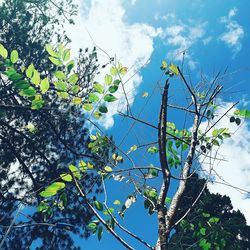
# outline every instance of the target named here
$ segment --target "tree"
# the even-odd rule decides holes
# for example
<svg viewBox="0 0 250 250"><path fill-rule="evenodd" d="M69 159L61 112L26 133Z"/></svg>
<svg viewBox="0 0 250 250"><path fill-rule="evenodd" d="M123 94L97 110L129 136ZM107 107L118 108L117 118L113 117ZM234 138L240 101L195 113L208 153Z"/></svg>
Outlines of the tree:
<svg viewBox="0 0 250 250"><path fill-rule="evenodd" d="M152 166L136 166L130 155L138 149L137 145L132 146L126 154L122 148L115 145L116 152L106 152L109 156L108 162L96 165L89 161L80 161L75 165L71 164L57 179L41 190L35 191L39 196L45 198L39 203L38 210L46 217L49 211L54 208L55 201L61 201L60 207L67 195L63 191L70 189L77 196L79 203L88 208L97 217L87 227L101 239L105 227L126 249L134 249L129 242L115 231L117 227L126 234L135 239L149 249L168 249L170 245L169 239L176 225L176 219L188 187L188 180L200 165L198 161L200 157L204 158L217 159L216 154L213 154L224 141L232 135L228 128L217 128L216 126L221 119L230 114L237 103L233 104L223 115L216 113L216 98L221 91L219 73L210 84L204 87L204 92L198 91L188 83L182 70L174 64L169 65L164 61L162 65L163 75L167 75L163 88L159 114L159 122L157 126L134 116L130 108L123 116L150 127L158 132L158 147L152 146L147 149L150 154L158 153L160 168ZM97 119L109 111L106 104L117 100L114 94L121 84L123 88L122 77L128 69L120 64L114 64L110 70L110 74L105 75L104 84L94 83L92 89L88 94L88 98L81 97L70 99L70 95L64 95L65 99L73 101L73 105L82 105L83 109L90 112ZM142 201L149 214L156 214L158 222L158 239L155 247L151 246L148 242L127 229L117 214L123 218L126 212L136 201ZM67 69L67 64L61 62L66 49L47 47L52 62L57 68L49 79L49 83L53 83L57 89L57 94L60 98L64 92L69 93L74 86L71 73ZM175 106L169 103L169 89L173 77L179 78L190 93L190 103L188 107ZM125 177L131 185L128 189L129 194L123 205L120 200L109 201L105 183L109 181L122 181ZM191 114L193 119L191 132L187 129L177 129L176 125L168 120L167 112L169 108L178 109L187 114ZM88 147L98 158L102 152L102 148L106 148L108 144L113 144L94 121L88 119L97 129L96 134L92 135ZM41 110L51 103L47 100L45 95L35 88L32 83L17 93L28 101L30 97L27 91L31 86L37 91L32 93L32 99L28 104L34 109ZM101 181L104 192L100 197L88 192L83 186L86 176L95 173ZM233 116L230 115L230 121L239 125L242 118L249 117L250 112L246 110L236 110ZM205 228L201 227L197 234L201 237L199 246L203 249L210 248L209 242L205 241L208 236ZM183 221L202 194L209 179L209 177L195 200L185 213L179 220ZM168 197L170 186L175 180L177 184L177 190L172 197ZM204 132L201 128L201 123L204 119L210 121ZM65 89L61 89L61 84L57 86L59 77L63 77ZM26 76L19 71L21 77L27 81L31 78L27 74L28 67L25 72ZM218 223L218 217L212 217L210 223ZM19 80L11 79L11 75L7 77L17 86ZM211 164L208 173L208 178L214 168ZM49 85L48 92L54 91L53 85ZM7 56L3 56L5 60L5 67L9 67L6 64ZM3 46L1 55L6 55ZM40 81L37 85L41 88L42 84ZM133 166L128 168L128 161ZM208 213L202 217L209 218ZM39 99L35 97L39 91ZM113 205L117 205L118 209L114 209ZM154 182L155 177L159 182ZM37 104L42 102L42 106ZM108 216L107 220L104 216Z"/></svg>
<svg viewBox="0 0 250 250"><path fill-rule="evenodd" d="M13 213L18 210L20 203L30 206L40 202L41 197L37 195L31 198L26 198L26 192L39 190L61 173L69 162L76 163L84 157L88 157L98 166L100 159L93 155L88 148L89 138L88 130L84 126L85 119L79 107L68 104L73 100L84 99L93 84L93 78L98 72L98 64L95 50L91 51L86 50L79 53L78 61L69 60L71 50L65 50L64 59L68 62L67 70L74 73L71 80L75 84L68 100L61 98L67 94L57 88L61 86L54 87L54 91L46 92L49 84L47 79L52 78L52 72L56 71L56 66L49 60L47 51L51 51L49 45L46 52L44 47L56 37L58 43L67 44L69 40L63 31L63 24L66 19L71 22L67 17L73 15L77 8L69 1L25 1L16 0L5 2L0 8L0 23L1 29L0 33L1 47L0 66L1 74L0 83L1 87L0 94L0 138L1 144L0 148L1 170L0 176L1 196L0 210L2 227L0 229L2 240L5 236L9 225L14 220ZM21 227L14 227L8 235L8 241L5 241L3 247L7 249L19 249L30 246L38 238L43 239L43 247L67 249L72 246L71 232L77 233L81 230L83 236L90 235L84 229L92 216L91 212L80 206L76 196L68 194L69 207L63 211L59 209L53 211L53 218L46 220L55 225L51 231L44 223L44 216L37 212L29 211L29 217L23 217L21 221L26 222L30 221L33 226ZM100 193L99 182L92 174L85 179L84 187ZM45 100L50 103L46 108L39 110ZM105 162L107 147L103 152L101 162ZM33 95L36 91L44 94L44 100L40 100L40 94ZM24 74L30 76L27 81L20 75ZM82 217L71 216L81 211ZM48 210L46 216L50 217L52 210ZM64 49L61 44L59 49ZM41 227L36 226L40 223Z"/></svg>
<svg viewBox="0 0 250 250"><path fill-rule="evenodd" d="M249 244L250 227L246 225L246 221L243 214L239 211L234 211L229 197L216 194L211 194L206 187L196 204L182 221L174 227L175 232L170 239L169 249L184 249L188 248L195 249L199 249L203 246L205 246L209 249L247 249ZM194 174L188 181L186 190L183 196L183 199L180 204L180 208L177 213L175 221L179 221L190 208L200 193L206 182L205 178L200 180L197 174ZM207 238L203 239L205 234Z"/></svg>

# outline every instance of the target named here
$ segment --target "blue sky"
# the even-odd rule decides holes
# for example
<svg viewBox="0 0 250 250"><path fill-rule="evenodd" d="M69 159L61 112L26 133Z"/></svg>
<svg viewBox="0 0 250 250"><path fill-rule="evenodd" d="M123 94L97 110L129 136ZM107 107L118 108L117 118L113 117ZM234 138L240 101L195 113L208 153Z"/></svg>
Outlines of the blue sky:
<svg viewBox="0 0 250 250"><path fill-rule="evenodd" d="M143 110L141 118L156 124L160 100L160 89L157 83L161 76L160 66L163 59L181 65L182 51L186 50L184 69L190 71L191 79L194 85L199 82L201 71L209 80L219 71L223 71L228 67L228 73L223 81L224 89L220 101L221 105L220 112L237 100L241 101L240 107L250 108L249 102L250 98L250 77L249 68L250 35L249 14L250 4L248 0L207 1L197 0L190 1L184 0L171 1L165 0L134 0L130 1L114 0L98 0L86 1L78 0L82 10L76 20L76 26L66 28L72 40L71 46L75 54L79 47L93 46L95 44L111 56L115 56L119 61L129 69L127 77L134 76L131 80L125 83L125 87L134 114L137 115ZM228 162L216 164L216 170L223 179L235 186L250 190L250 132L248 123L244 122L239 129L222 119L221 126L228 126L231 130L236 132L234 137L222 145L221 151ZM126 103L122 92L119 92L119 103L108 108L112 111L100 122L108 133L113 135L117 143L126 151L133 145L147 143L156 141L156 131L137 125L131 127L131 121L125 120L117 115L117 110L124 110ZM129 228L154 245L156 238L156 220L154 216L149 217L139 201L131 206L126 216L126 222ZM217 192L231 196L234 207L241 210L245 215L249 225L250 221L249 206L250 208L250 200L237 191L222 185L209 185L211 192ZM122 249L115 239L105 234L100 244L94 235L88 241L76 239L83 249ZM184 88L176 79L171 82L171 101L175 104L186 104ZM106 185L110 192L111 200L120 199L126 199L128 185L124 182ZM132 156L136 164L158 164L157 156L153 157L146 155L144 150L140 150ZM170 112L169 118L179 126L183 126L184 119L180 112ZM100 61L104 63L108 60L106 54L99 50ZM149 92L150 97L142 98L143 91ZM136 249L145 249L135 244ZM102 82L103 72L98 80ZM186 126L191 126L189 120ZM172 191L176 188L174 184Z"/></svg>

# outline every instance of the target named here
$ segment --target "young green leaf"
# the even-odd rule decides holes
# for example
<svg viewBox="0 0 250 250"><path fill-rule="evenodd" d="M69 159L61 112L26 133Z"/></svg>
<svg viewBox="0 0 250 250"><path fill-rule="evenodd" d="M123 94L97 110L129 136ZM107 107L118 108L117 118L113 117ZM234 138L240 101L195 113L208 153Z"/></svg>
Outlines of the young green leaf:
<svg viewBox="0 0 250 250"><path fill-rule="evenodd" d="M72 180L72 176L69 174L67 174L63 173L65 174L60 174L61 179L67 182L71 182Z"/></svg>
<svg viewBox="0 0 250 250"><path fill-rule="evenodd" d="M27 69L26 72L26 76L31 79L33 75L34 69L34 65L32 64L30 64Z"/></svg>
<svg viewBox="0 0 250 250"><path fill-rule="evenodd" d="M64 80L66 77L63 71L55 71L53 75L58 79L60 80Z"/></svg>
<svg viewBox="0 0 250 250"><path fill-rule="evenodd" d="M111 75L107 74L106 73L104 80L105 80L105 84L108 86L111 84L113 79Z"/></svg>
<svg viewBox="0 0 250 250"><path fill-rule="evenodd" d="M177 66L173 64L172 63L169 67L169 68L177 77L179 74L179 72Z"/></svg>
<svg viewBox="0 0 250 250"><path fill-rule="evenodd" d="M104 93L104 89L102 85L98 83L94 83L93 86L93 87L96 91L97 92L100 94L103 94Z"/></svg>
<svg viewBox="0 0 250 250"><path fill-rule="evenodd" d="M48 52L50 56L57 58L59 57L59 54L53 50L53 48L51 44L47 44L45 47L47 52Z"/></svg>
<svg viewBox="0 0 250 250"><path fill-rule="evenodd" d="M31 79L31 82L35 84L36 86L39 85L40 81L40 75L38 71L36 70L34 70L33 73L33 75Z"/></svg>
<svg viewBox="0 0 250 250"><path fill-rule="evenodd" d="M4 46L0 43L0 54L5 60L8 56L8 52Z"/></svg>
<svg viewBox="0 0 250 250"><path fill-rule="evenodd" d="M74 103L72 104L79 105L82 103L82 99L79 97L74 97L72 101Z"/></svg>
<svg viewBox="0 0 250 250"><path fill-rule="evenodd" d="M62 66L63 65L60 59L53 57L49 57L49 59L54 65L58 66Z"/></svg>
<svg viewBox="0 0 250 250"><path fill-rule="evenodd" d="M69 60L70 58L70 49L65 49L67 50L64 50L63 54L62 58L63 56L63 61L65 62Z"/></svg>
<svg viewBox="0 0 250 250"><path fill-rule="evenodd" d="M18 60L18 54L17 50L13 50L11 53L10 58L12 63L15 64Z"/></svg>
<svg viewBox="0 0 250 250"><path fill-rule="evenodd" d="M48 78L47 77L41 81L40 85L40 89L42 93L46 93L48 90L50 86Z"/></svg>
<svg viewBox="0 0 250 250"><path fill-rule="evenodd" d="M88 111L92 110L93 106L92 108L92 104L88 103L85 103L83 106L83 108L87 111Z"/></svg>
<svg viewBox="0 0 250 250"><path fill-rule="evenodd" d="M89 99L89 101L93 103L94 102L95 102L99 101L99 97L93 93L89 93L89 97L88 95Z"/></svg>
<svg viewBox="0 0 250 250"><path fill-rule="evenodd" d="M71 164L69 165L69 169L74 176L78 179L81 179L81 174L78 168Z"/></svg>
<svg viewBox="0 0 250 250"><path fill-rule="evenodd" d="M112 172L114 170L109 166L105 166L104 169L106 172Z"/></svg>
<svg viewBox="0 0 250 250"><path fill-rule="evenodd" d="M70 82L68 83L75 84L76 84L78 80L78 74L75 73L71 75L68 80Z"/></svg>

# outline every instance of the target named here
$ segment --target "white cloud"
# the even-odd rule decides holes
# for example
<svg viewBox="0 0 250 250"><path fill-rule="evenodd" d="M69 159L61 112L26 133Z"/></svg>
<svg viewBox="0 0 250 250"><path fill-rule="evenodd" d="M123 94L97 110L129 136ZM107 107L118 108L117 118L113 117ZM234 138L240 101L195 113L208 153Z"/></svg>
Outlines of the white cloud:
<svg viewBox="0 0 250 250"><path fill-rule="evenodd" d="M229 128L230 132L235 132L233 136L229 139L225 139L219 150L218 158L223 158L227 161L215 161L213 165L214 169L218 175L218 177L214 171L213 176L217 182L221 182L225 181L226 183L239 188L250 191L250 131L248 127L249 124L247 122L243 122L239 127L234 123L230 123L228 117L224 117L218 124L215 128ZM247 200L245 192L241 193L237 190L231 187L224 185L216 183L212 184L211 183L207 186L211 192L229 196L232 202L233 206L235 210L239 209L245 216L248 224L250 224L250 216L249 212L250 202L250 196ZM222 114L228 109L232 106L232 103L222 103L223 108L219 108L217 111L218 114ZM208 166L205 162L201 166L208 171ZM208 123L202 123L203 131ZM221 178L220 180L219 175Z"/></svg>
<svg viewBox="0 0 250 250"><path fill-rule="evenodd" d="M243 39L244 35L244 31L243 27L239 25L237 21L231 19L237 14L237 10L238 9L234 8L229 11L228 16L226 16L222 17L220 21L225 24L226 30L220 37L220 41L221 40L226 43L229 47L231 47L233 50L234 55L236 55L241 49L242 48L241 41Z"/></svg>
<svg viewBox="0 0 250 250"><path fill-rule="evenodd" d="M137 0L131 0L131 5L135 5Z"/></svg>
<svg viewBox="0 0 250 250"><path fill-rule="evenodd" d="M146 24L142 23L136 23L130 24L125 21L125 15L126 13L121 0L109 0L105 1L99 0L92 0L91 5L87 8L79 3L82 9L81 15L77 17L75 26L71 26L67 28L67 32L72 41L71 48L72 46L75 56L79 47L93 47L93 42L111 56L116 55L117 60L121 62L123 65L128 67L129 71L127 78L135 74L137 69L143 65L150 57L153 51L153 42L154 38L160 35L162 31ZM131 105L133 103L136 92L136 88L142 81L142 77L137 73L133 79L127 82L125 86L126 92L129 92L128 97ZM113 103L109 108L110 111L104 120L102 118L102 124L107 128L113 125L113 120L112 116L117 112L117 106ZM99 54L100 63L106 63L108 59L106 55L102 52L98 50ZM126 103L123 92L119 92L118 96L120 100L120 107ZM135 89L135 91L130 90Z"/></svg>
<svg viewBox="0 0 250 250"><path fill-rule="evenodd" d="M173 17L174 21L174 24L166 28L164 33L167 45L175 48L171 48L171 52L168 53L167 56L170 60L177 60L182 61L183 57L183 53L185 50L185 60L187 60L188 64L192 70L193 69L195 68L197 63L193 58L192 54L188 51L204 36L205 32L206 22L202 23L193 23L192 20L189 24L185 24Z"/></svg>

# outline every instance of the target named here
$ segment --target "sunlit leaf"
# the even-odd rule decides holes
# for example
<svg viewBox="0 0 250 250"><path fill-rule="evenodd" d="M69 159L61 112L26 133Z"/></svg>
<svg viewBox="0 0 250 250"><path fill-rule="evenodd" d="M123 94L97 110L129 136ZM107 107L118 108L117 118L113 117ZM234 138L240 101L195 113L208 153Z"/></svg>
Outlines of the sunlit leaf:
<svg viewBox="0 0 250 250"><path fill-rule="evenodd" d="M32 64L30 64L27 69L26 71L26 75L28 78L32 78L34 70L34 65Z"/></svg>
<svg viewBox="0 0 250 250"><path fill-rule="evenodd" d="M97 92L100 94L103 94L104 93L104 89L102 85L98 83L94 83L93 86L93 87L96 91Z"/></svg>
<svg viewBox="0 0 250 250"><path fill-rule="evenodd" d="M69 60L70 58L70 49L65 49L67 50L64 50L62 57L63 57L63 61L65 62Z"/></svg>
<svg viewBox="0 0 250 250"><path fill-rule="evenodd" d="M11 61L13 64L17 62L18 60L18 54L17 50L13 50L11 53L10 57Z"/></svg>
<svg viewBox="0 0 250 250"><path fill-rule="evenodd" d="M82 103L82 99L79 97L74 97L72 101L74 103L72 104L78 105Z"/></svg>
<svg viewBox="0 0 250 250"><path fill-rule="evenodd" d="M177 66L173 64L172 63L169 67L169 68L174 74L178 76L179 74L179 72Z"/></svg>
<svg viewBox="0 0 250 250"><path fill-rule="evenodd" d="M36 70L34 70L33 73L33 75L31 79L31 82L35 84L35 85L39 85L40 81L40 75L38 71Z"/></svg>
<svg viewBox="0 0 250 250"><path fill-rule="evenodd" d="M78 179L81 179L81 174L78 168L71 164L69 165L69 169L74 176Z"/></svg>
<svg viewBox="0 0 250 250"><path fill-rule="evenodd" d="M46 93L48 90L50 86L49 81L49 80L47 77L41 81L40 85L40 89L42 93Z"/></svg>
<svg viewBox="0 0 250 250"><path fill-rule="evenodd" d="M93 93L89 93L89 97L88 95L89 99L90 102L95 102L99 101L99 97Z"/></svg>
<svg viewBox="0 0 250 250"><path fill-rule="evenodd" d="M53 74L56 78L60 80L64 80L66 77L63 71L55 71Z"/></svg>
<svg viewBox="0 0 250 250"><path fill-rule="evenodd" d="M60 174L61 179L67 182L71 182L72 180L72 176L69 174Z"/></svg>
<svg viewBox="0 0 250 250"><path fill-rule="evenodd" d="M8 52L5 47L1 44L0 45L0 54L5 60L8 56Z"/></svg>
<svg viewBox="0 0 250 250"><path fill-rule="evenodd" d="M112 172L114 170L109 166L105 166L104 169L106 172Z"/></svg>
<svg viewBox="0 0 250 250"><path fill-rule="evenodd" d="M51 44L47 44L45 47L47 52L49 53L49 55L56 58L59 57L58 53L54 51L52 45Z"/></svg>
<svg viewBox="0 0 250 250"><path fill-rule="evenodd" d="M68 83L75 84L76 84L78 80L78 74L75 73L71 75L68 80L70 82Z"/></svg>
<svg viewBox="0 0 250 250"><path fill-rule="evenodd" d="M113 79L111 75L107 74L106 73L104 80L105 80L105 84L108 86L111 84Z"/></svg>
<svg viewBox="0 0 250 250"><path fill-rule="evenodd" d="M57 192L65 187L65 184L62 182L54 182L43 191L39 193L40 196L45 197L45 198L50 197L56 194L57 194Z"/></svg>
<svg viewBox="0 0 250 250"><path fill-rule="evenodd" d="M54 65L58 66L62 66L63 65L60 59L53 57L49 57L49 59Z"/></svg>
<svg viewBox="0 0 250 250"><path fill-rule="evenodd" d="M144 92L142 96L142 97L146 98L144 97L148 97L149 93L148 92Z"/></svg>
<svg viewBox="0 0 250 250"><path fill-rule="evenodd" d="M92 104L88 103L84 103L86 104L83 104L83 108L87 111L93 110L91 109L93 108Z"/></svg>

